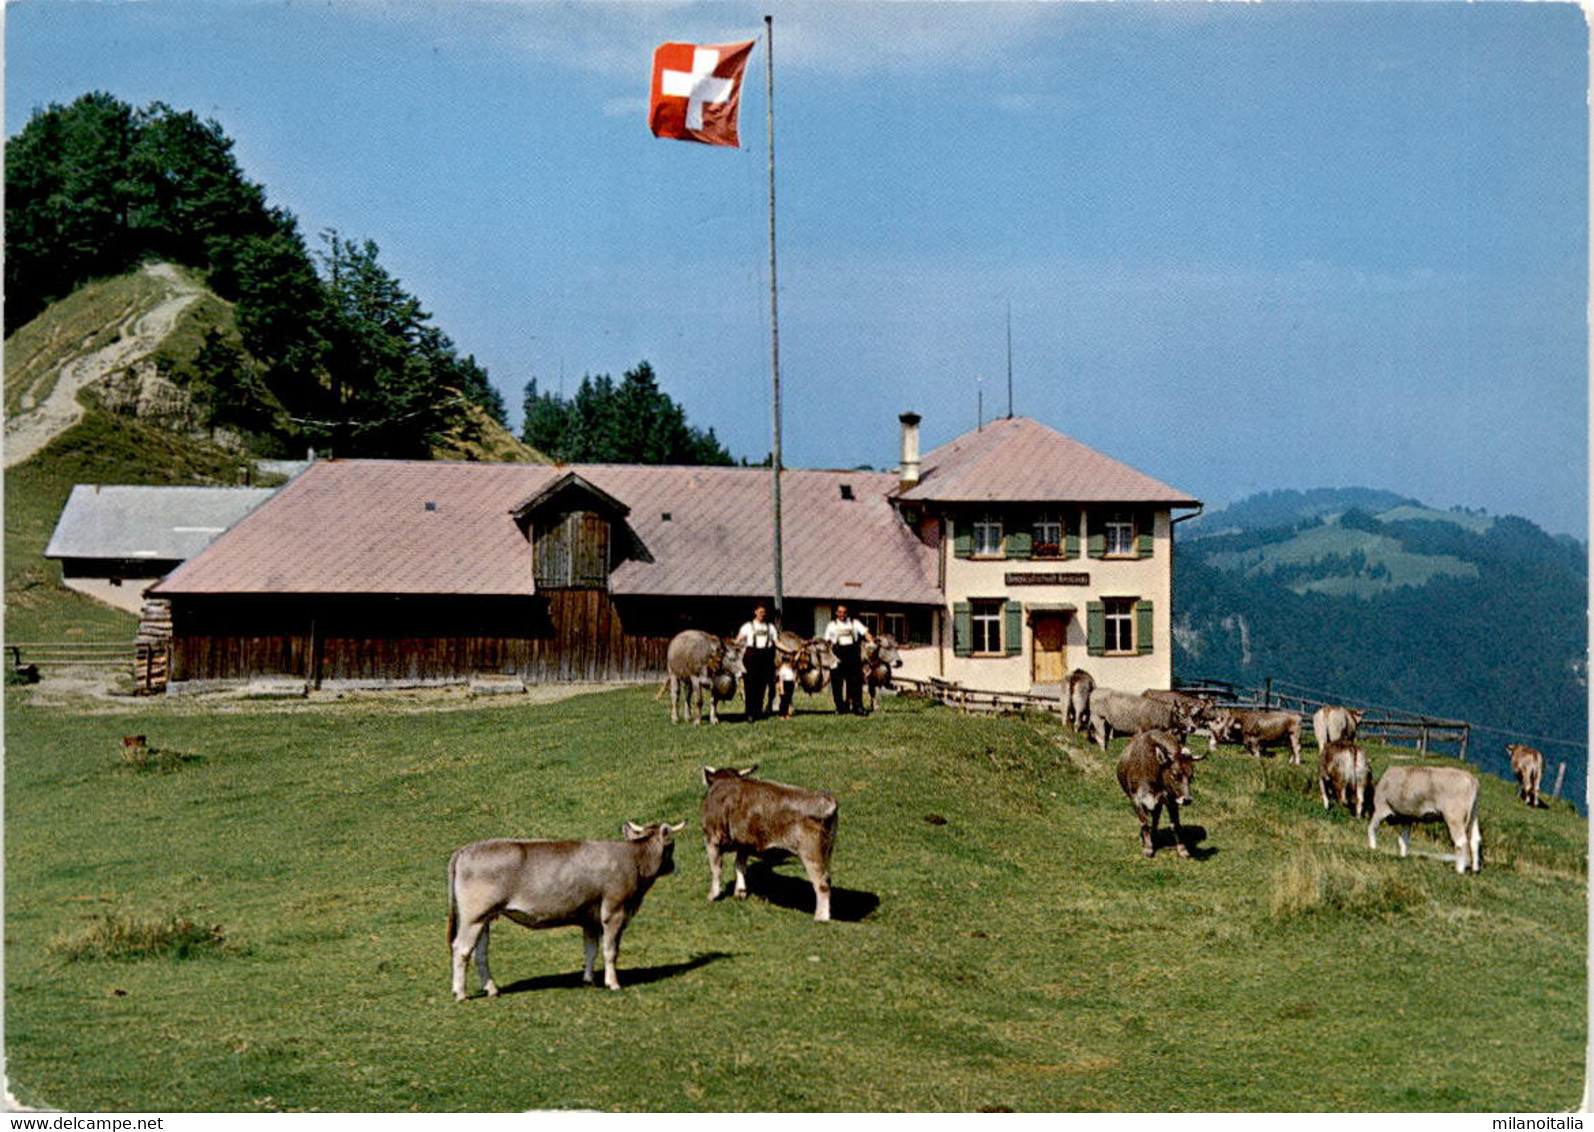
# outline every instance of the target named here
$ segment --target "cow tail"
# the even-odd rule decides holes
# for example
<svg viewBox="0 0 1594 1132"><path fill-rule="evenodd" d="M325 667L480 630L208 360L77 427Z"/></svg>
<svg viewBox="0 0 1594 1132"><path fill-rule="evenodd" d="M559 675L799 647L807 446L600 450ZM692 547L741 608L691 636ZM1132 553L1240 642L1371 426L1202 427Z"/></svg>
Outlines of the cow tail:
<svg viewBox="0 0 1594 1132"><path fill-rule="evenodd" d="M824 858L828 861L832 853L837 831L839 807L833 798L830 802L828 813L822 819L822 832L824 851Z"/></svg>
<svg viewBox="0 0 1594 1132"><path fill-rule="evenodd" d="M458 920L458 909L455 879L455 875L457 856L450 858L448 874L449 902L447 921L447 930L448 942L451 948L457 936Z"/></svg>

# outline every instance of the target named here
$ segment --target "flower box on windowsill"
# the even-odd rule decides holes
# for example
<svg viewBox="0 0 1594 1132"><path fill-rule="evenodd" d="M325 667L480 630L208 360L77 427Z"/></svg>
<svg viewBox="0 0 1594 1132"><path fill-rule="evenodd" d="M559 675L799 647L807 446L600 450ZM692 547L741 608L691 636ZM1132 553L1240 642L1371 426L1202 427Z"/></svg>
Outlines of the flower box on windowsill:
<svg viewBox="0 0 1594 1132"><path fill-rule="evenodd" d="M1032 556L1036 558L1061 558L1063 554L1060 544L1037 542L1032 544Z"/></svg>

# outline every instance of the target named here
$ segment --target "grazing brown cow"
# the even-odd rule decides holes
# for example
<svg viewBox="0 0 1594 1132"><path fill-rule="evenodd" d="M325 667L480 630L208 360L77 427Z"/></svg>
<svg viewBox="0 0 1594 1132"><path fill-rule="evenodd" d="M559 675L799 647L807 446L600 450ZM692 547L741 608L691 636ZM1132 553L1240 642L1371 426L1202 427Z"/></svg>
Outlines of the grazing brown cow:
<svg viewBox="0 0 1594 1132"><path fill-rule="evenodd" d="M1319 781L1322 800L1326 811L1331 808L1330 797L1348 807L1356 817L1366 816L1370 801L1368 764L1363 748L1351 742L1333 741L1321 750Z"/></svg>
<svg viewBox="0 0 1594 1132"><path fill-rule="evenodd" d="M627 821L624 827L625 840L557 841L494 839L468 844L450 857L448 935L452 959L452 990L457 1001L465 999L466 960L474 953L477 972L488 997L499 994L488 968L489 926L500 915L529 928L581 926L585 942L583 980L590 986L594 981L594 962L601 935L607 988L620 990L616 965L621 935L656 878L673 872L673 837L686 823L637 826Z"/></svg>
<svg viewBox="0 0 1594 1132"><path fill-rule="evenodd" d="M754 855L767 858L795 855L803 865L814 888L816 921L829 921L831 890L829 864L837 827L838 804L832 795L750 777L757 765L744 769L703 767L703 779L709 790L702 803L702 821L710 872L709 901L718 899L722 890L722 855L729 850L736 852L734 896L746 898L746 865Z"/></svg>
<svg viewBox="0 0 1594 1132"><path fill-rule="evenodd" d="M1215 742L1238 740L1251 755L1260 757L1266 747L1287 742L1291 750L1291 764L1301 764L1301 715L1292 712L1234 708L1223 708L1218 710L1210 728Z"/></svg>
<svg viewBox="0 0 1594 1132"><path fill-rule="evenodd" d="M1509 744L1507 748L1513 772L1519 782L1519 796L1529 805L1536 808L1539 806L1539 792L1544 771L1544 756L1539 750L1519 744Z"/></svg>
<svg viewBox="0 0 1594 1132"><path fill-rule="evenodd" d="M1403 819L1399 834L1401 858L1407 855L1411 822L1440 819L1445 822L1457 851L1455 860L1458 873L1466 873L1469 862L1474 873L1480 868L1481 838L1478 820L1479 781L1473 773L1459 768L1423 766L1392 766L1386 770L1374 789L1373 812L1368 831L1369 845L1375 850L1377 831L1382 822L1392 817Z"/></svg>
<svg viewBox="0 0 1594 1132"><path fill-rule="evenodd" d="M1210 697L1171 690L1149 689L1142 692L1143 697L1179 706L1184 712L1191 731L1205 732L1207 739L1207 749L1209 753L1217 744L1212 734L1211 726L1218 710L1216 701Z"/></svg>
<svg viewBox="0 0 1594 1132"><path fill-rule="evenodd" d="M1175 836L1177 852L1182 857L1189 857L1178 815L1179 806L1191 804L1190 787L1194 772L1194 758L1179 733L1165 730L1140 732L1130 741L1117 765L1117 776L1121 787L1130 800L1141 825L1142 854L1148 858L1154 856L1156 827L1160 811L1166 808Z"/></svg>
<svg viewBox="0 0 1594 1132"><path fill-rule="evenodd" d="M1332 705L1325 705L1314 712L1312 718L1314 738L1320 751L1330 743L1337 741L1354 742L1358 727L1365 713L1361 710Z"/></svg>
<svg viewBox="0 0 1594 1132"><path fill-rule="evenodd" d="M1090 726L1093 739L1105 750L1114 734L1134 734L1151 730L1169 730L1187 734L1191 729L1190 719L1182 706L1096 685L1090 696L1089 704Z"/></svg>

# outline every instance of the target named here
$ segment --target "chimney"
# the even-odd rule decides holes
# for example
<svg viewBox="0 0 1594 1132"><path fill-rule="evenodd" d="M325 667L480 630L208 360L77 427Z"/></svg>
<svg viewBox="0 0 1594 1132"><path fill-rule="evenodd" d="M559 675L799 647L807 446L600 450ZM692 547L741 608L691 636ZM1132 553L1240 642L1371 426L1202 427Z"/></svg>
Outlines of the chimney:
<svg viewBox="0 0 1594 1132"><path fill-rule="evenodd" d="M905 489L919 482L921 472L919 438L919 427L921 418L917 413L907 412L898 415L901 426L901 454L899 470L900 488Z"/></svg>

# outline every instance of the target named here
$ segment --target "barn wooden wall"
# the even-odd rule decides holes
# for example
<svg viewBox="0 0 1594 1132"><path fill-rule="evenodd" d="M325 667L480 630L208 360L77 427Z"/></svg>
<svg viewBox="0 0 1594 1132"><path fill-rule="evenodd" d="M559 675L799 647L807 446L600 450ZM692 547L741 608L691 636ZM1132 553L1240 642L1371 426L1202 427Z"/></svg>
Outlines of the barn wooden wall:
<svg viewBox="0 0 1594 1132"><path fill-rule="evenodd" d="M272 598L241 600L173 599L172 680L239 680L259 676L288 676L337 681L449 682L480 674L518 675L532 682L634 680L663 675L667 643L682 617L639 606L624 613L604 590L569 588L526 599L410 598L349 598L334 602Z"/></svg>

